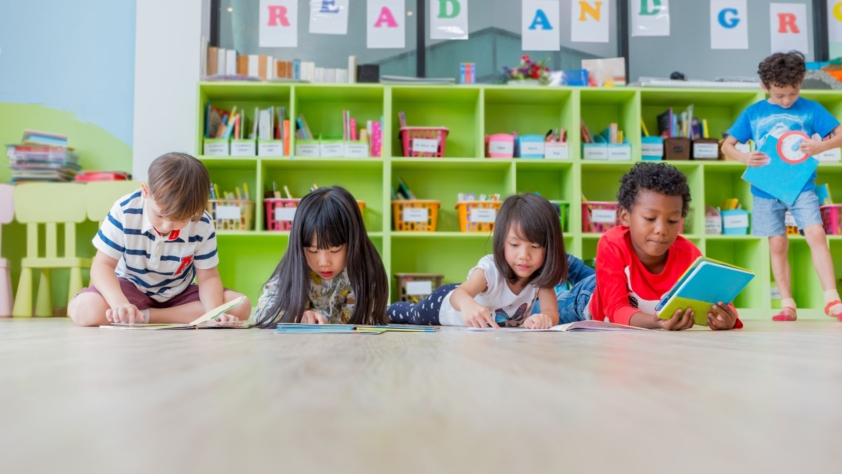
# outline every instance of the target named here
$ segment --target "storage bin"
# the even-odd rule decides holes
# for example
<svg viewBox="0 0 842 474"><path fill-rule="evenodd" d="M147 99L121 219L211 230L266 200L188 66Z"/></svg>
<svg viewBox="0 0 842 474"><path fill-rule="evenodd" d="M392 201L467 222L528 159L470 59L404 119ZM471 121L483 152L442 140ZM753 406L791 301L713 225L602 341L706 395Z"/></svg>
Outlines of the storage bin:
<svg viewBox="0 0 842 474"><path fill-rule="evenodd" d="M747 235L749 228L749 215L748 211L741 209L737 209L733 210L726 210L720 211L723 220L722 227L722 235Z"/></svg>
<svg viewBox="0 0 842 474"><path fill-rule="evenodd" d="M445 154L446 141L449 131L446 127L402 127L399 132L403 148L403 153L405 157L443 157Z"/></svg>
<svg viewBox="0 0 842 474"><path fill-rule="evenodd" d="M517 155L519 158L530 159L543 159L545 154L545 137L541 135L532 134L517 137Z"/></svg>
<svg viewBox="0 0 842 474"><path fill-rule="evenodd" d="M719 141L715 139L695 139L692 143L692 158L695 160L718 160L720 151L719 148Z"/></svg>
<svg viewBox="0 0 842 474"><path fill-rule="evenodd" d="M206 209L213 219L217 231L235 230L242 231L253 230L254 217L255 213L255 202L252 200L234 199L210 199L207 203Z"/></svg>
<svg viewBox="0 0 842 474"><path fill-rule="evenodd" d="M664 160L690 160L691 154L691 142L689 138L675 137L677 138L668 138L664 140Z"/></svg>
<svg viewBox="0 0 842 474"><path fill-rule="evenodd" d="M512 158L514 155L514 136L510 134L494 134L487 137L486 142L486 156L489 158Z"/></svg>
<svg viewBox="0 0 842 474"><path fill-rule="evenodd" d="M840 219L840 209L842 205L838 204L828 205L820 206L823 224L826 234L831 235L842 235L842 219Z"/></svg>
<svg viewBox="0 0 842 474"><path fill-rule="evenodd" d="M658 161L663 160L664 154L664 139L661 137L655 136L641 137L641 150L642 160L649 161Z"/></svg>
<svg viewBox="0 0 842 474"><path fill-rule="evenodd" d="M318 140L297 140L295 148L295 155L299 157L320 157L320 144Z"/></svg>
<svg viewBox="0 0 842 474"><path fill-rule="evenodd" d="M394 275L397 281L398 295L399 301L417 303L421 300L427 297L436 289L441 286L443 275L439 274L411 273L398 273Z"/></svg>
<svg viewBox="0 0 842 474"><path fill-rule="evenodd" d="M203 154L206 156L230 156L230 142L226 139L209 139L205 138L203 142Z"/></svg>
<svg viewBox="0 0 842 474"><path fill-rule="evenodd" d="M545 152L544 159L562 160L570 159L569 152L569 144L566 142L547 142L545 145Z"/></svg>
<svg viewBox="0 0 842 474"><path fill-rule="evenodd" d="M438 211L440 207L440 201L430 200L401 200L399 201L392 201L393 213L393 227L395 231L435 232L436 228Z"/></svg>
<svg viewBox="0 0 842 474"><path fill-rule="evenodd" d="M610 229L619 225L618 202L607 202L589 201L582 203L582 231L586 233L603 233Z"/></svg>
<svg viewBox="0 0 842 474"><path fill-rule="evenodd" d="M270 231L290 231L291 229L297 207L301 199L284 199L268 198L264 200L266 229ZM361 213L365 212L365 201L357 201Z"/></svg>
<svg viewBox="0 0 842 474"><path fill-rule="evenodd" d="M494 229L494 222L496 219L497 213L502 205L502 201L463 201L456 204L461 232L492 232Z"/></svg>
<svg viewBox="0 0 842 474"><path fill-rule="evenodd" d="M236 140L231 140L230 147L230 156L257 156L257 144L255 140L251 139L238 139Z"/></svg>

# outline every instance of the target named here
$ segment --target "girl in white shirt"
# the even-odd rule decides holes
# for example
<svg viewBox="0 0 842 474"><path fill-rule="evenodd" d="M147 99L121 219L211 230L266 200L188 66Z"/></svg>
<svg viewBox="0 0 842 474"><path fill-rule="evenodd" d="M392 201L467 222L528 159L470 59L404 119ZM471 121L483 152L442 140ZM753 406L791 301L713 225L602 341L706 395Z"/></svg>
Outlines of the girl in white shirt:
<svg viewBox="0 0 842 474"><path fill-rule="evenodd" d="M509 197L504 202L496 218L493 239L494 254L482 258L470 272L466 283L445 285L436 289L430 296L418 303L399 302L390 306L387 311L392 323L428 325L446 325L476 327L507 327L548 328L558 324L559 316L554 286L566 280L568 267L558 213L545 198L534 194L523 194ZM536 300L540 301L541 313L531 314Z"/></svg>

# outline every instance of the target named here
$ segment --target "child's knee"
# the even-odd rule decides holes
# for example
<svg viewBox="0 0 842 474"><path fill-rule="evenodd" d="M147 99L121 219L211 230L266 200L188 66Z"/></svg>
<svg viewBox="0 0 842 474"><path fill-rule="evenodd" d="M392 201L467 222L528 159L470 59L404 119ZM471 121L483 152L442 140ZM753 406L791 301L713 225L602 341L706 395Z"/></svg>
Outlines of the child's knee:
<svg viewBox="0 0 842 474"><path fill-rule="evenodd" d="M77 325L85 327L96 326L103 324L108 324L104 314L109 308L103 297L95 293L82 293L74 297L68 305L68 315Z"/></svg>
<svg viewBox="0 0 842 474"><path fill-rule="evenodd" d="M770 249L773 254L786 254L788 250L789 244L788 238L785 236L775 236L769 238Z"/></svg>
<svg viewBox="0 0 842 474"><path fill-rule="evenodd" d="M251 304L249 298L239 293L232 291L225 291L224 296L224 301L231 301L242 296L244 297L243 303L236 307L231 309L226 313L233 315L241 320L248 320L251 315Z"/></svg>
<svg viewBox="0 0 842 474"><path fill-rule="evenodd" d="M820 225L811 225L806 227L803 231L806 239L810 244L817 243L822 243L826 242L826 234L823 227Z"/></svg>

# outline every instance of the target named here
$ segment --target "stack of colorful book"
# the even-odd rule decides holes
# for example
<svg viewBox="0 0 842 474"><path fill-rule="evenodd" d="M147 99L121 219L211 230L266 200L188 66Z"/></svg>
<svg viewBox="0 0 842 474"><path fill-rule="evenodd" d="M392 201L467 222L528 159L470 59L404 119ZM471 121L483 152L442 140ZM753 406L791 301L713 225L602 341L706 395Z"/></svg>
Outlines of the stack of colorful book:
<svg viewBox="0 0 842 474"><path fill-rule="evenodd" d="M12 183L41 181L42 182L60 182L73 181L75 176L80 170L79 159L72 147L68 147L68 141L66 136L26 130L21 144L7 145L7 155L10 160L10 167L12 171Z"/></svg>

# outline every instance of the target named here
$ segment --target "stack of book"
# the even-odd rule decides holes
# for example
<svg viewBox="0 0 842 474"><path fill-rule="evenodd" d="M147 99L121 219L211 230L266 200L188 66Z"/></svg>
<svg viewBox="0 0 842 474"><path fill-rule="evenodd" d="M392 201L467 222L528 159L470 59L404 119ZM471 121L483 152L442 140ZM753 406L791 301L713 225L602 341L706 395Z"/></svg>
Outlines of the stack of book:
<svg viewBox="0 0 842 474"><path fill-rule="evenodd" d="M21 144L7 146L7 155L10 160L10 167L12 171L12 183L41 181L42 182L60 182L73 181L76 174L80 171L79 158L68 144L66 136L34 131L25 131Z"/></svg>
<svg viewBox="0 0 842 474"><path fill-rule="evenodd" d="M209 47L206 65L206 75L208 79L246 80L246 79L270 81L306 81L318 83L357 83L357 56L349 56L348 69L317 67L314 62L296 60L290 61L284 61L278 60L268 55L239 55L236 51L215 47Z"/></svg>

